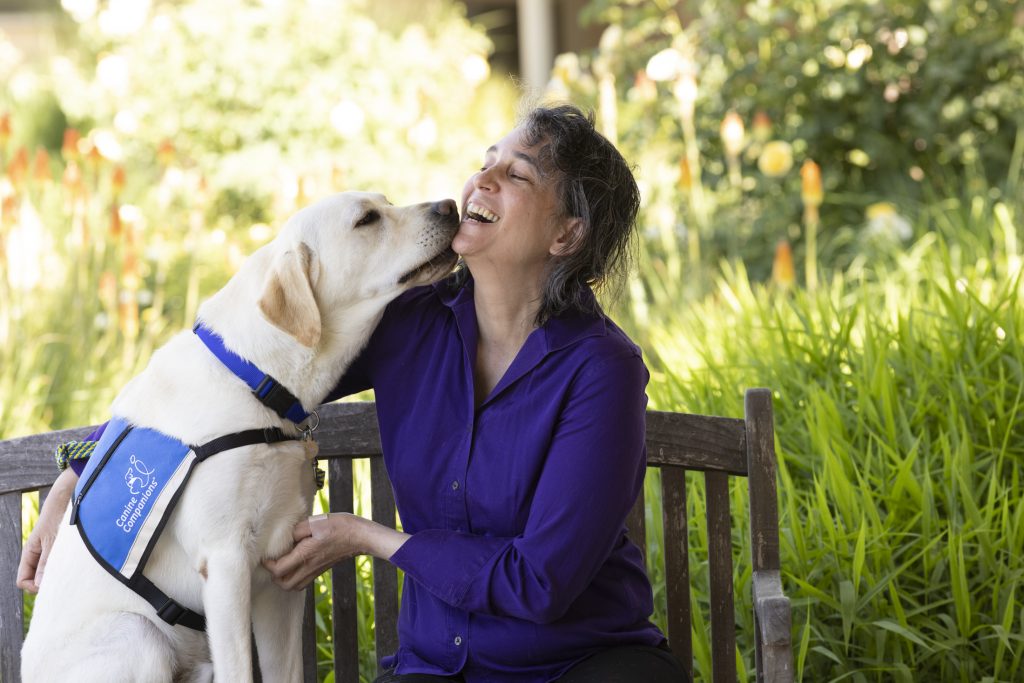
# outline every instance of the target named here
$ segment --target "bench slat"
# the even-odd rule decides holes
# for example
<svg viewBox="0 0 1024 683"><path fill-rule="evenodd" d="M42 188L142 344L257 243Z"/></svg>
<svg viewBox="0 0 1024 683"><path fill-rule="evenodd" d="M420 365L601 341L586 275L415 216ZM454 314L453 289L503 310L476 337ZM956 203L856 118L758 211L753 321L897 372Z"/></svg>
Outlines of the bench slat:
<svg viewBox="0 0 1024 683"><path fill-rule="evenodd" d="M668 636L671 648L686 668L691 680L693 680L692 661L692 645L690 599L690 584L688 558L688 539L686 497L686 472L681 468L663 466L661 470L664 537L663 541L665 568Z"/></svg>
<svg viewBox="0 0 1024 683"><path fill-rule="evenodd" d="M398 593L397 568L385 560L374 558L372 563L373 569L376 652L378 668L383 657L395 653L398 648L397 626L398 614ZM382 458L371 458L371 487L372 517L376 522L391 528L396 527L396 510L393 492Z"/></svg>
<svg viewBox="0 0 1024 683"><path fill-rule="evenodd" d="M5 589L0 592L0 681L20 681L20 669L21 663L20 652L23 639L23 600L21 591L14 587L17 576L17 569L21 552L22 527L21 520L21 493L7 493L0 495L0 581Z"/></svg>
<svg viewBox="0 0 1024 683"><path fill-rule="evenodd" d="M0 460L3 464L3 475L0 479L0 494L34 490L52 484L59 473L51 455L57 446L66 441L79 440L87 436L93 431L94 427L81 427L12 439L0 442Z"/></svg>
<svg viewBox="0 0 1024 683"><path fill-rule="evenodd" d="M770 391L749 391L745 399L746 425L750 435L747 445L748 466L753 476L748 477L749 501L752 533L751 542L753 570L778 570L780 565L776 481L777 476L774 443L773 420Z"/></svg>
<svg viewBox="0 0 1024 683"><path fill-rule="evenodd" d="M727 472L731 474L746 475L745 425L743 419L664 412L649 410L646 416L647 465L675 465L694 470L710 470Z"/></svg>
<svg viewBox="0 0 1024 683"><path fill-rule="evenodd" d="M706 512L708 536L712 662L713 683L734 683L737 679L735 656L735 625L731 536L731 525L729 505L728 475L720 472L705 472L706 492Z"/></svg>
<svg viewBox="0 0 1024 683"><path fill-rule="evenodd" d="M382 451L379 434L375 404L371 402L351 402L347 403L335 403L324 405L317 409L320 419L320 424L314 435L322 457L346 456L350 457L363 457L380 455Z"/></svg>

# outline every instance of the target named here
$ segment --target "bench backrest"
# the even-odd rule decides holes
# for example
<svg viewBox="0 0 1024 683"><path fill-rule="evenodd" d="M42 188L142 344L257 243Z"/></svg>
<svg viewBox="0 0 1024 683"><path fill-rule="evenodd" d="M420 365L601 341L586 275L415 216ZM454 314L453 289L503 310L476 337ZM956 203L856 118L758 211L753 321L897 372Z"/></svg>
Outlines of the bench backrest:
<svg viewBox="0 0 1024 683"><path fill-rule="evenodd" d="M751 554L757 682L788 683L793 676L789 601L781 589L773 422L770 391L752 388L745 396L745 419L647 411L648 466L661 468L664 568L666 580L668 637L672 648L692 672L691 609L686 500L686 473L702 474L705 485L713 683L736 682L732 530L729 496L729 476L747 476L750 505ZM0 585L0 681L18 682L23 628L22 594L14 585L21 548L21 495L39 489L43 495L56 474L50 455L60 442L87 436L89 427L55 432L0 442ZM321 458L327 461L330 512L354 511L353 461L369 457L372 518L394 528L396 516L392 490L383 464L374 404L370 403L337 403L322 407L317 435ZM332 616L335 680L339 683L359 683L355 561L346 561L332 568ZM377 659L397 649L398 571L386 561L373 559L374 615ZM305 682L317 681L314 595L309 591L304 628ZM642 493L627 521L631 536L646 550L645 500Z"/></svg>

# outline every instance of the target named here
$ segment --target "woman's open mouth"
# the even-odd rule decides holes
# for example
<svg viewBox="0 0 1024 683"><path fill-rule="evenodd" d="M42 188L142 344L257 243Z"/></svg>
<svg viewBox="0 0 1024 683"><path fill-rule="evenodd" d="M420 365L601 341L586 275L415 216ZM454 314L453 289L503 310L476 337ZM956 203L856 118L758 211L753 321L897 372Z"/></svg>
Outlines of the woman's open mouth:
<svg viewBox="0 0 1024 683"><path fill-rule="evenodd" d="M467 204L463 220L469 220L481 223L485 223L489 224L497 222L501 217L486 208L472 202Z"/></svg>

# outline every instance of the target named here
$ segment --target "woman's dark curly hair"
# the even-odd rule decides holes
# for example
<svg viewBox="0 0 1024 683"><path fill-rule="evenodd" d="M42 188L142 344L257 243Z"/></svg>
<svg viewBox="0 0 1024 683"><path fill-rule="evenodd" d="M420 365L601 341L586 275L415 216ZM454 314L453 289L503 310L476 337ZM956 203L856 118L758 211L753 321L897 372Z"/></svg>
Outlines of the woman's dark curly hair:
<svg viewBox="0 0 1024 683"><path fill-rule="evenodd" d="M640 202L639 190L629 166L613 144L595 129L593 114L584 114L577 106L567 105L537 107L529 111L520 124L523 145L536 149L542 170L554 184L564 217L578 218L580 223L572 241L561 255L553 257L543 289L542 299L535 323L541 325L547 320L573 310L596 313L592 297L583 296L585 289L603 285L624 275L628 271L630 247ZM456 274L455 284L462 285L468 275L462 267Z"/></svg>

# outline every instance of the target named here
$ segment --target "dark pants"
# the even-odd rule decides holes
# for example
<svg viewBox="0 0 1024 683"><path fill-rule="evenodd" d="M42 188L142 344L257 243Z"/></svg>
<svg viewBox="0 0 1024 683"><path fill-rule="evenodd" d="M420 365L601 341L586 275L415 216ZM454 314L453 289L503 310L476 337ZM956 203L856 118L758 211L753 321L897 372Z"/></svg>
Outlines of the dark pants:
<svg viewBox="0 0 1024 683"><path fill-rule="evenodd" d="M644 646L619 646L602 651L578 663L558 679L556 683L688 683L689 679L683 666L667 648ZM385 671L374 683L462 683L465 679L460 675L448 677L423 674L410 674L400 675Z"/></svg>

